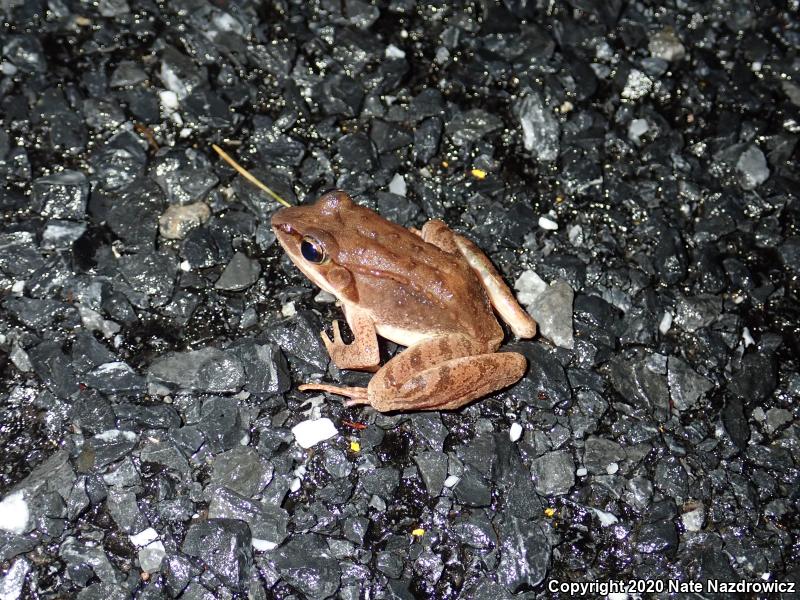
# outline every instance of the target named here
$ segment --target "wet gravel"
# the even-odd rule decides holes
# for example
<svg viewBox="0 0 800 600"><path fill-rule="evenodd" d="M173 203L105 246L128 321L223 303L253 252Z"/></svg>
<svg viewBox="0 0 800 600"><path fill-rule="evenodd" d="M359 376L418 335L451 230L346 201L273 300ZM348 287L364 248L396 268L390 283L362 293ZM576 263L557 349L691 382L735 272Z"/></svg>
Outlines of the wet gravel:
<svg viewBox="0 0 800 600"><path fill-rule="evenodd" d="M707 582L788 583L798 579L800 277L800 25L797 1L555 2L285 1L7 0L0 37L0 371L0 598L138 598L554 598L567 596L559 582L634 582L645 597L726 598ZM506 343L529 358L530 370L518 384L456 412L381 414L295 389L311 377L362 385L369 377L333 368L317 333L340 311L285 258L268 225L277 204L235 174L209 147L217 142L291 203L309 202L335 186L405 226L440 217L486 250L540 324L540 338ZM747 597L794 597L788 593L753 591ZM677 583L702 587L670 594Z"/></svg>

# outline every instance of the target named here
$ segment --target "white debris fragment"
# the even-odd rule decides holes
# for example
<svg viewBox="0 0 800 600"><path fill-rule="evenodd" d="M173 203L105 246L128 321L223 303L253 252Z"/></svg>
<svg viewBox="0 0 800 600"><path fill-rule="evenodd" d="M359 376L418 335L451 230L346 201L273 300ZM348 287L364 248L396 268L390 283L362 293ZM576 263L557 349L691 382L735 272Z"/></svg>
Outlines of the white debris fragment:
<svg viewBox="0 0 800 600"><path fill-rule="evenodd" d="M282 316L288 318L293 316L296 314L296 310L295 306L294 301L289 301L283 304L281 308L281 312Z"/></svg>
<svg viewBox="0 0 800 600"><path fill-rule="evenodd" d="M681 515L681 520L684 526L687 531L696 532L701 530L705 519L705 512L703 504L699 502L699 505Z"/></svg>
<svg viewBox="0 0 800 600"><path fill-rule="evenodd" d="M26 578L31 568L31 563L22 556L13 562L7 571L4 576L0 577L0 600L16 600L22 597L22 593Z"/></svg>
<svg viewBox="0 0 800 600"><path fill-rule="evenodd" d="M601 526L604 527L608 527L617 523L618 523L619 519L613 514L609 512L600 510L596 508L590 507L590 510L597 516Z"/></svg>
<svg viewBox="0 0 800 600"><path fill-rule="evenodd" d="M665 312L659 324L659 330L662 335L664 335L671 329L673 319L673 315L669 312Z"/></svg>
<svg viewBox="0 0 800 600"><path fill-rule="evenodd" d="M161 106L164 110L166 114L175 110L179 107L179 102L177 94L175 92L168 90L164 90L158 93Z"/></svg>
<svg viewBox="0 0 800 600"><path fill-rule="evenodd" d="M389 184L389 191L394 194L401 196L406 196L407 186L403 176L398 173L396 173L392 179Z"/></svg>
<svg viewBox="0 0 800 600"><path fill-rule="evenodd" d="M307 420L299 423L291 429L298 445L304 448L310 448L323 441L335 436L338 432L332 421L326 417L314 420Z"/></svg>
<svg viewBox="0 0 800 600"><path fill-rule="evenodd" d="M331 304L337 301L336 297L330 293L324 290L320 290L318 294L314 297L314 301L320 303L327 304Z"/></svg>
<svg viewBox="0 0 800 600"><path fill-rule="evenodd" d="M385 50L385 58L398 58L400 59L405 58L406 54L403 50L393 44L389 44Z"/></svg>
<svg viewBox="0 0 800 600"><path fill-rule="evenodd" d="M138 439L136 434L132 431L114 429L110 429L97 434L94 437L95 440L109 443L119 441L122 439L133 442Z"/></svg>
<svg viewBox="0 0 800 600"><path fill-rule="evenodd" d="M452 488L456 485L457 485L460 480L460 477L455 475L449 475L445 480L443 485L448 488Z"/></svg>
<svg viewBox="0 0 800 600"><path fill-rule="evenodd" d="M254 550L262 552L270 551L276 548L279 544L266 540L256 538L252 538L252 545Z"/></svg>
<svg viewBox="0 0 800 600"><path fill-rule="evenodd" d="M30 516L28 505L23 496L23 491L21 490L7 495L0 503L0 529L20 535L26 531Z"/></svg>
<svg viewBox="0 0 800 600"><path fill-rule="evenodd" d="M149 527L137 534L128 536L132 544L139 548L146 546L158 539L159 536L157 531L153 528Z"/></svg>
<svg viewBox="0 0 800 600"><path fill-rule="evenodd" d="M630 123L628 129L628 137L630 141L638 144L641 140L641 136L642 136L649 131L649 125L646 119L633 119Z"/></svg>
<svg viewBox="0 0 800 600"><path fill-rule="evenodd" d="M755 341L747 327L743 328L742 336L745 347L749 347L751 345L755 344Z"/></svg>
<svg viewBox="0 0 800 600"><path fill-rule="evenodd" d="M576 470L576 476L581 477L585 477L588 473L588 469L584 467L581 467Z"/></svg>
<svg viewBox="0 0 800 600"><path fill-rule="evenodd" d="M539 227L546 230L553 231L558 230L559 226L557 222L553 219L546 215L544 215L539 217L538 223Z"/></svg>
<svg viewBox="0 0 800 600"><path fill-rule="evenodd" d="M511 442L515 442L519 440L522 434L523 430L522 426L517 422L511 424L509 433L509 437Z"/></svg>
<svg viewBox="0 0 800 600"><path fill-rule="evenodd" d="M606 467L606 470L607 474L612 475L618 472L619 471L619 467L618 463L614 462L610 462Z"/></svg>

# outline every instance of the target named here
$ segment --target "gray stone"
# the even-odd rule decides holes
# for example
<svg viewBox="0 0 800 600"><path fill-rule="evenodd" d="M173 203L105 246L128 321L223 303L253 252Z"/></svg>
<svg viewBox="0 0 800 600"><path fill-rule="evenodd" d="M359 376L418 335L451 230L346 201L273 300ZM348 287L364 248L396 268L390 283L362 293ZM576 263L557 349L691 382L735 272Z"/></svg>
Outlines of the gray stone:
<svg viewBox="0 0 800 600"><path fill-rule="evenodd" d="M148 376L158 381L176 385L181 388L210 392L235 392L240 390L245 381L245 372L240 360L232 352L220 350L211 346L200 350L185 352L176 352L160 357L153 361L148 371Z"/></svg>
<svg viewBox="0 0 800 600"><path fill-rule="evenodd" d="M567 494L575 482L575 466L574 461L570 453L566 451L554 451L537 458L532 462L531 470L535 480L536 490L539 494L549 496Z"/></svg>
<svg viewBox="0 0 800 600"><path fill-rule="evenodd" d="M708 392L714 388L714 383L698 374L683 360L671 355L668 359L668 369L667 380L673 407L680 412L695 408L699 400Z"/></svg>
<svg viewBox="0 0 800 600"><path fill-rule="evenodd" d="M194 523L190 526L180 550L188 555L197 558L226 585L239 590L246 589L250 579L253 563L251 533L247 524L241 520L227 519L210 519L206 521Z"/></svg>
<svg viewBox="0 0 800 600"><path fill-rule="evenodd" d="M514 517L507 517L497 527L500 540L500 562L496 570L498 582L513 593L525 586L535 587L544 579L551 556L551 546L544 528L541 524Z"/></svg>

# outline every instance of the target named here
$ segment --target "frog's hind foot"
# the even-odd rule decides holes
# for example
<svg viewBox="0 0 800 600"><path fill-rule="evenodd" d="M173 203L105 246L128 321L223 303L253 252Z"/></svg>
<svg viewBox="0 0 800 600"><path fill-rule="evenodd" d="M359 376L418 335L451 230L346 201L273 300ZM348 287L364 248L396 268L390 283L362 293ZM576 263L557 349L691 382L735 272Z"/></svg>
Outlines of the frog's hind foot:
<svg viewBox="0 0 800 600"><path fill-rule="evenodd" d="M303 391L322 391L337 395L344 396L350 399L344 402L345 407L366 404L370 404L368 399L367 388L363 387L338 386L326 384L321 384L311 383L298 386L298 390Z"/></svg>

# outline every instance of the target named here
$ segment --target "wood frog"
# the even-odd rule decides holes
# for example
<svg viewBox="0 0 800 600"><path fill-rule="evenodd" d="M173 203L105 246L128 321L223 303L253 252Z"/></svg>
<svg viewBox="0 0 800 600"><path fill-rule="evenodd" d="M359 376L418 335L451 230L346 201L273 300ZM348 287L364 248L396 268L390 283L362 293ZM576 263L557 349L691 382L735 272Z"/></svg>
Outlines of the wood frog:
<svg viewBox="0 0 800 600"><path fill-rule="evenodd" d="M407 229L356 203L344 191L331 191L312 205L283 208L275 213L271 223L278 240L296 266L315 284L336 297L340 302L355 341L344 344L337 321L333 321L333 339L323 331L321 336L334 363L341 369L376 371L366 388L310 383L299 386L299 390L319 390L348 397L347 405L369 404L379 411L456 409L484 395L513 384L522 377L528 364L521 353L497 352L504 334L493 312L493 308L519 338L532 338L536 332L536 322L523 310L484 253L471 241L449 229L441 220L428 221L421 230ZM378 334L407 348L379 368Z"/></svg>

